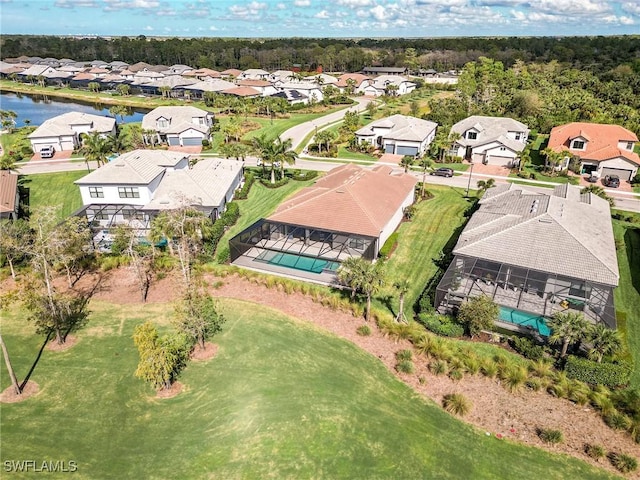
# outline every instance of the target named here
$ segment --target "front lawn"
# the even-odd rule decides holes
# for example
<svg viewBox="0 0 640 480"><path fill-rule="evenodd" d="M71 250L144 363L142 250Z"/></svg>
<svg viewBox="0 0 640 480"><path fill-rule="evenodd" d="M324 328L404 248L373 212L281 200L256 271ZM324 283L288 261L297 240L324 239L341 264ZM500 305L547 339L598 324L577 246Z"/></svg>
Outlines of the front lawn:
<svg viewBox="0 0 640 480"><path fill-rule="evenodd" d="M133 376L139 358L131 338L135 325L149 319L165 329L172 306L160 304L120 306L92 301L90 324L78 334L79 342L67 352L45 351L31 379L40 385L40 394L21 403L2 405L0 462L25 460L77 462L78 470L72 477L82 479L107 478L299 478L498 479L507 478L584 479L610 479L614 476L567 456L554 454L494 438L455 419L396 379L380 361L352 344L271 309L244 301L222 299L220 304L228 321L215 341L219 346L217 356L205 363L191 363L180 378L186 389L174 399L157 400L153 389ZM19 311L13 310L4 315L2 332L18 374L24 376L42 341L23 320ZM2 364L2 389L10 384ZM18 478L37 478L41 474L22 474ZM69 474L59 473L46 476L61 479Z"/></svg>
<svg viewBox="0 0 640 480"><path fill-rule="evenodd" d="M70 172L66 172L26 175L21 177L21 183L29 192L29 206L31 213L40 208L51 206L57 207L57 216L61 219L65 218L82 206L82 202L79 188L73 182L86 175L87 171L74 171Z"/></svg>

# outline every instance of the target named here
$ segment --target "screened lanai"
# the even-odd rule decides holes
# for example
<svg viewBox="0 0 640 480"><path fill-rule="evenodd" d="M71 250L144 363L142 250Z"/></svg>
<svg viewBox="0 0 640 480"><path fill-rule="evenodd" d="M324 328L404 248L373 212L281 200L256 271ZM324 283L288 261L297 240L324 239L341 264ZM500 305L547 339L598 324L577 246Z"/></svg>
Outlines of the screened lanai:
<svg viewBox="0 0 640 480"><path fill-rule="evenodd" d="M370 260L374 259L377 238L346 233L315 229L297 225L293 225L261 219L230 240L230 255L232 264L275 273L300 277L322 283L335 284L337 270L341 262L350 257L363 257Z"/></svg>
<svg viewBox="0 0 640 480"><path fill-rule="evenodd" d="M458 306L466 299L484 294L492 298L500 306L534 314L544 317L552 317L555 313L569 310L582 312L587 319L595 323L603 323L612 328L616 328L613 287L606 285L564 276L476 258L457 255L445 273L437 288L435 303L436 307L445 310L450 310Z"/></svg>

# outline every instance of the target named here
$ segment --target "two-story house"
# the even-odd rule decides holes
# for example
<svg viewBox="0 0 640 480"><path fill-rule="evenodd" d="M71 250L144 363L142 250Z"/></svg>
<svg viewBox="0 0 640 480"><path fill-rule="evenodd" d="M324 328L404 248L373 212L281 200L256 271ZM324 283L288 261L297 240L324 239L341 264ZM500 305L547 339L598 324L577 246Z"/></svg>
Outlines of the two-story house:
<svg viewBox="0 0 640 480"><path fill-rule="evenodd" d="M450 137L455 138L452 151L455 156L461 157L472 162L510 167L516 166L519 161L519 155L525 147L529 133L529 129L525 124L507 117L472 116L452 125Z"/></svg>
<svg viewBox="0 0 640 480"><path fill-rule="evenodd" d="M161 106L151 111L143 117L142 126L146 141L156 143L165 143L171 146L202 146L202 140L211 140L210 129L213 124L214 118L213 113L191 106ZM151 136L156 136L152 141Z"/></svg>
<svg viewBox="0 0 640 480"><path fill-rule="evenodd" d="M638 138L634 133L619 125L574 122L555 127L551 130L548 147L553 150L559 152L567 151L580 159L581 167L581 173L602 177L609 175L616 175L623 181L629 181L637 174L640 163L640 157L633 151Z"/></svg>

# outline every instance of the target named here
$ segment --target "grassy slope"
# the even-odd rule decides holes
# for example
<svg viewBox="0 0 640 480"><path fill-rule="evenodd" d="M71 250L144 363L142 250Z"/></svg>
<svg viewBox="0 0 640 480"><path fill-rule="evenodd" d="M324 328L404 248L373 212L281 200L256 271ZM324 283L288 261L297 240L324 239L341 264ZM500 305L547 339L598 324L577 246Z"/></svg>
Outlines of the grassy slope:
<svg viewBox="0 0 640 480"><path fill-rule="evenodd" d="M618 261L620 277L619 287L615 289L614 296L617 310L626 313L626 325L619 325L625 336L634 361L634 368L631 381L632 386L640 388L640 228L636 225L614 220L613 225L616 242L619 246L618 251Z"/></svg>
<svg viewBox="0 0 640 480"><path fill-rule="evenodd" d="M579 461L489 437L456 420L394 378L377 360L349 343L263 307L225 299L221 304L229 321L216 341L221 346L217 356L207 363L192 363L180 378L187 390L172 400L155 400L152 389L132 376L138 359L131 337L135 325L147 319L166 323L167 306L151 305L119 307L94 303L90 327L79 334L80 342L66 353L45 352L32 379L40 385L40 395L23 403L2 405L2 461L20 459L64 459L78 462L77 478L408 478L496 478L601 479L613 477ZM3 322L3 332L18 373L23 375L39 344L16 312ZM7 374L2 369L2 388L8 385Z"/></svg>
<svg viewBox="0 0 640 480"><path fill-rule="evenodd" d="M87 171L76 171L72 172L66 172L28 175L24 177L24 186L30 190L30 207L31 211L35 211L38 207L53 206L61 207L58 211L58 217L63 218L69 215L82 206L81 196L78 187L72 182L86 175Z"/></svg>
<svg viewBox="0 0 640 480"><path fill-rule="evenodd" d="M437 268L433 261L437 258L458 227L464 222L463 213L469 206L462 190L448 187L430 186L427 189L435 195L432 199L418 203L415 218L410 222L402 223L399 229L399 241L398 246L386 265L388 274L387 279L388 287L383 290L379 296L392 295L395 310L397 294L392 286L394 282L406 279L411 280L411 288L406 297L406 307L405 312L409 315L413 305L418 299L428 281L436 273Z"/></svg>

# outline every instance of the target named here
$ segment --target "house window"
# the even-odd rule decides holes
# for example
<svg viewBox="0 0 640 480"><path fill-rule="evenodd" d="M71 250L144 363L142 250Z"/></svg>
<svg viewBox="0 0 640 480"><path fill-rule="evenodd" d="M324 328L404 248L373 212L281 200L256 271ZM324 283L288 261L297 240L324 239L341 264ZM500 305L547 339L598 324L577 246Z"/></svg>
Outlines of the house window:
<svg viewBox="0 0 640 480"><path fill-rule="evenodd" d="M144 218L144 214L134 209L123 209L121 212L124 219L129 220L143 220Z"/></svg>
<svg viewBox="0 0 640 480"><path fill-rule="evenodd" d="M168 123L166 119L161 119L157 121L157 124L158 128L166 128L168 127Z"/></svg>
<svg viewBox="0 0 640 480"><path fill-rule="evenodd" d="M633 150L634 143L632 142L627 142L626 147L627 150Z"/></svg>
<svg viewBox="0 0 640 480"><path fill-rule="evenodd" d="M500 151L505 151L506 149L506 147L500 147Z"/></svg>
<svg viewBox="0 0 640 480"><path fill-rule="evenodd" d="M89 191L91 199L92 198L104 198L103 188L101 187L89 187Z"/></svg>
<svg viewBox="0 0 640 480"><path fill-rule="evenodd" d="M590 298L590 288L583 282L571 282L569 293L570 296L582 298Z"/></svg>
<svg viewBox="0 0 640 480"><path fill-rule="evenodd" d="M574 140L572 144L571 148L576 149L582 150L585 146L585 142L581 140Z"/></svg>
<svg viewBox="0 0 640 480"><path fill-rule="evenodd" d="M477 139L477 132L472 131L468 131L470 132L467 132L467 139L469 139L473 140Z"/></svg>
<svg viewBox="0 0 640 480"><path fill-rule="evenodd" d="M121 198L140 198L138 187L118 187L118 191L120 199Z"/></svg>
<svg viewBox="0 0 640 480"><path fill-rule="evenodd" d="M517 132L516 134L515 132L515 140L520 140L521 138L521 133Z"/></svg>
<svg viewBox="0 0 640 480"><path fill-rule="evenodd" d="M349 240L349 247L358 250L363 250L364 248L364 240L359 238L353 238Z"/></svg>

